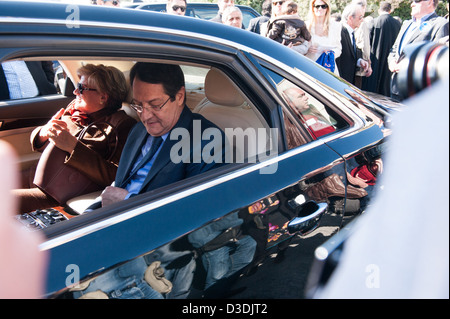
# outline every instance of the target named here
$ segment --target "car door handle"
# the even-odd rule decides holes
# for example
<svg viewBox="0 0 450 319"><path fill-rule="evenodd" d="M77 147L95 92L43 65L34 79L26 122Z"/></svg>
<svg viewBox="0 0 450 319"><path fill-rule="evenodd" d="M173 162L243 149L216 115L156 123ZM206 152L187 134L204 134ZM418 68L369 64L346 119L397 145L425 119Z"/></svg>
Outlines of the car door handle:
<svg viewBox="0 0 450 319"><path fill-rule="evenodd" d="M321 218L324 212L326 212L328 208L328 203L317 203L313 201L308 201L300 206L298 210L300 216L293 218L288 224L288 232L291 234L298 234L302 236L309 233L318 227Z"/></svg>

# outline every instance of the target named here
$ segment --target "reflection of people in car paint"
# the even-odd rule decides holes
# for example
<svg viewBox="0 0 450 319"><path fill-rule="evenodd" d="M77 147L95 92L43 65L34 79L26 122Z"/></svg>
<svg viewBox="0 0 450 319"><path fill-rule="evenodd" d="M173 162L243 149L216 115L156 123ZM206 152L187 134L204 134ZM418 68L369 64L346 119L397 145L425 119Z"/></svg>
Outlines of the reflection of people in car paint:
<svg viewBox="0 0 450 319"><path fill-rule="evenodd" d="M312 105L308 103L309 98L305 92L301 89L297 87L292 87L285 90L284 91L285 96L289 104L302 121L304 122L313 134L314 136L318 137L335 131L335 129L325 117Z"/></svg>

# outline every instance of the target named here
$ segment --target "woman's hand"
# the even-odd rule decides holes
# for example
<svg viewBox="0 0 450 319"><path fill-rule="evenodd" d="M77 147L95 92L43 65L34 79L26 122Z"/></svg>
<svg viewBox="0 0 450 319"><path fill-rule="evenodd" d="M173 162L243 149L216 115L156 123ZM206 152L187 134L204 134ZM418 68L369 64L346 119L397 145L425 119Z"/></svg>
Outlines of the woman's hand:
<svg viewBox="0 0 450 319"><path fill-rule="evenodd" d="M57 147L69 153L72 153L78 141L76 137L70 134L67 128L63 128L57 125L53 126L49 134L50 134L49 138L50 142L54 144Z"/></svg>
<svg viewBox="0 0 450 319"><path fill-rule="evenodd" d="M48 140L52 143L57 147L69 153L71 153L75 147L77 142L77 138L71 134L68 130L67 123L59 119L64 113L65 109L60 109L50 120L47 124L42 127L40 131L39 136L40 143L44 143Z"/></svg>

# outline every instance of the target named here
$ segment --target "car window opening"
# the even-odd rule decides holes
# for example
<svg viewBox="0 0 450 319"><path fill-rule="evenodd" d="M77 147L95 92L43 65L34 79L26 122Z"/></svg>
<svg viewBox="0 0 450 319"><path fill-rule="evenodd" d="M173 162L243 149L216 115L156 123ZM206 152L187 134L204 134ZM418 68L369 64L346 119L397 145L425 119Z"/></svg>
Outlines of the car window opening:
<svg viewBox="0 0 450 319"><path fill-rule="evenodd" d="M267 154L276 154L278 150L276 130L270 128L267 122L255 106L235 83L222 71L214 67L210 67L194 65L181 65L185 78L186 104L192 112L200 114L216 125L226 134L229 150L225 164L234 163L254 163L267 158ZM101 191L96 191L69 199L65 205L42 209L21 216L22 221L33 225L38 228L44 228L84 213L94 199L101 195ZM74 89L68 90L72 82L78 83L77 70L81 65L94 64L115 65L124 75L129 85L129 71L135 62L129 61L97 60L64 60L55 62L55 82L60 92L69 98L73 96ZM138 115L130 106L132 96L131 90L120 108L137 121L141 121Z"/></svg>

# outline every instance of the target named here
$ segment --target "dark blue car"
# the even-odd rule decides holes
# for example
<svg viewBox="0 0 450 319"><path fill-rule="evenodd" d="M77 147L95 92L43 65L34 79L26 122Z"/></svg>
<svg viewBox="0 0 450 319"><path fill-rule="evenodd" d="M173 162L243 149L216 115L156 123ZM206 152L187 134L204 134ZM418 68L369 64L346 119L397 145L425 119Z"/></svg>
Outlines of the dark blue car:
<svg viewBox="0 0 450 319"><path fill-rule="evenodd" d="M127 74L137 60L180 65L185 75L187 104L193 112L201 114L222 129L228 136L234 156L226 165L107 207L84 213L84 209L99 193L71 199L62 207L24 214L19 218L26 228L44 233L46 240L39 248L50 253L45 298L208 298L229 297L246 286L245 295L237 294L233 297L278 298L272 284L282 279L287 286L298 282L297 271L283 272L283 280L275 270L309 258L293 247L302 247L305 238L320 234L324 241L355 216L361 214L368 206L377 186L376 181L381 171L384 143L389 133L389 110L398 106L390 101L367 95L320 66L279 43L250 32L200 19L172 16L141 10L65 4L0 1L0 57L2 62L10 60L54 61L59 93L25 99L0 101L0 138L16 147L22 169L36 165L40 155L31 151L29 135L34 128L47 122L60 108L65 106L74 98L73 89L78 81L76 71L84 63L101 63L115 66ZM135 116L128 104L124 102L123 109Z"/></svg>

